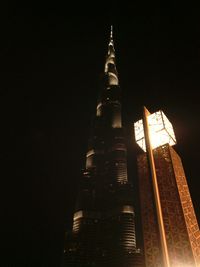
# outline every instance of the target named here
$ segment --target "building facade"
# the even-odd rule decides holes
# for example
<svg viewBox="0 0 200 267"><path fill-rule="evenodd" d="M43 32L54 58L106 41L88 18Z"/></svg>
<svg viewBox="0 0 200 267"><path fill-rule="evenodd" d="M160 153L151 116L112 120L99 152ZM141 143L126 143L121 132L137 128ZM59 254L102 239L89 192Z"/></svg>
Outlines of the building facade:
<svg viewBox="0 0 200 267"><path fill-rule="evenodd" d="M150 161L148 151L141 152L137 157L141 208L141 212L143 231L145 262L145 267L161 267L165 266L174 267L200 267L200 233L188 186L181 159L175 150L169 144L174 137L170 123L164 123L170 125L168 130L155 124L160 120L156 119L153 124L155 129L153 133L156 137L155 141L162 140L161 136L158 135L159 132L166 137L167 134L169 142L161 145L154 146L152 150L152 154L155 166L155 174L157 181L157 186L159 194L159 200L162 217L163 229L162 233L159 223L159 217L153 180ZM162 241L162 234L165 240L165 247L163 250ZM140 144L143 145L142 140L145 134L140 135ZM160 111L159 116L164 117ZM167 262L165 262L165 255L167 258ZM171 136L167 133L171 132Z"/></svg>
<svg viewBox="0 0 200 267"><path fill-rule="evenodd" d="M93 124L92 134L89 139L89 143L86 158L85 170L83 171L79 193L73 219L73 227L72 232L67 234L66 238L64 254L64 266L79 267L140 267L142 266L142 257L140 251L136 245L135 222L135 216L133 204L133 185L128 181L127 170L127 151L121 117L121 93L115 59L115 53L112 28L111 31L105 65L105 82L99 97L96 109L96 115Z"/></svg>

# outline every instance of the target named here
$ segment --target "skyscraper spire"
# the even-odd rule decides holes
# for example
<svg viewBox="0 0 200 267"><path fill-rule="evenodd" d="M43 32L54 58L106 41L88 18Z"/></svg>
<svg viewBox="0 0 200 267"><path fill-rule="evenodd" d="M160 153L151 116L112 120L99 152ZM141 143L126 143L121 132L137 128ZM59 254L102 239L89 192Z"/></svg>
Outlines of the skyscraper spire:
<svg viewBox="0 0 200 267"><path fill-rule="evenodd" d="M115 53L113 37L113 27L111 24L110 38L108 46L108 51L105 64L105 72L107 83L108 88L111 85L119 85L117 69L116 70Z"/></svg>
<svg viewBox="0 0 200 267"><path fill-rule="evenodd" d="M109 45L112 45L114 48L113 37L113 25L111 25L110 39Z"/></svg>

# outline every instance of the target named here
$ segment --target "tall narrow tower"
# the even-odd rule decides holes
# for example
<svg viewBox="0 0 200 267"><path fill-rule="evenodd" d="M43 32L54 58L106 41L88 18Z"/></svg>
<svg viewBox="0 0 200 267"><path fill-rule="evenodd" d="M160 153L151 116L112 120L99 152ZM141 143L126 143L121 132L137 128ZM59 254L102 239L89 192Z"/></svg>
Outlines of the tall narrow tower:
<svg viewBox="0 0 200 267"><path fill-rule="evenodd" d="M181 159L177 153L172 147L176 142L172 126L162 111L150 114L145 107L143 119L135 123L135 133L136 141L143 151L137 158L140 190L141 209L143 232L144 241L145 267L200 267L200 233L198 224L189 191Z"/></svg>
<svg viewBox="0 0 200 267"><path fill-rule="evenodd" d="M93 124L92 134L89 139L88 149L86 155L86 162L85 169L82 175L80 188L73 220L73 226L72 233L66 237L65 256L65 266L88 267L93 266L104 267L137 267L141 266L142 259L139 251L136 246L135 227L133 201L133 191L132 184L128 181L127 172L127 151L124 138L121 115L121 102L119 81L116 67L114 43L112 26L110 36L108 47L108 52L106 58L104 74L105 82L99 97L96 109L96 115Z"/></svg>

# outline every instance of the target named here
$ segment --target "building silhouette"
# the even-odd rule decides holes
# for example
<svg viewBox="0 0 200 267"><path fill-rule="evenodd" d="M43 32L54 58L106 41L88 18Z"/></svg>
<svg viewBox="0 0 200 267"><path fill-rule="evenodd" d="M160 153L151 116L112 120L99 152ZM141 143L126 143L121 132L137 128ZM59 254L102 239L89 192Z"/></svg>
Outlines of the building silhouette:
<svg viewBox="0 0 200 267"><path fill-rule="evenodd" d="M121 93L116 66L112 26L105 65L104 76L104 84L97 103L96 114L93 122L92 133L89 139L88 149L86 155L86 161L85 168L82 174L80 187L73 219L73 228L71 232L66 234L66 239L64 251L64 266L73 267L108 267L139 267L143 266L141 253L136 244L135 221L135 216L133 204L133 188L132 183L128 181L127 170L127 151L121 117Z"/></svg>
<svg viewBox="0 0 200 267"><path fill-rule="evenodd" d="M143 150L137 157L139 184L140 192L141 212L143 232L145 263L146 267L200 267L200 233L188 186L181 159L177 153L172 147L176 142L172 126L162 111L151 114L144 108L144 115L143 119L135 123L135 133L136 141Z"/></svg>

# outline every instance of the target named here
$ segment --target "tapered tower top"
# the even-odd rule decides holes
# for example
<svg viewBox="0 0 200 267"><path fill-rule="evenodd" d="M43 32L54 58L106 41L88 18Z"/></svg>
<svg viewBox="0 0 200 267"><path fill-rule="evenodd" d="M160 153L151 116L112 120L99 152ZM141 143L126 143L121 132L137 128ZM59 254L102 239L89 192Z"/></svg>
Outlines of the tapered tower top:
<svg viewBox="0 0 200 267"><path fill-rule="evenodd" d="M116 68L115 51L114 47L113 34L113 26L111 25L110 37L108 47L108 51L105 64L105 74L107 78L107 85L108 87L112 85L119 85L117 69Z"/></svg>
<svg viewBox="0 0 200 267"><path fill-rule="evenodd" d="M113 25L111 25L110 38L109 46L110 45L112 45L114 48L113 37Z"/></svg>

